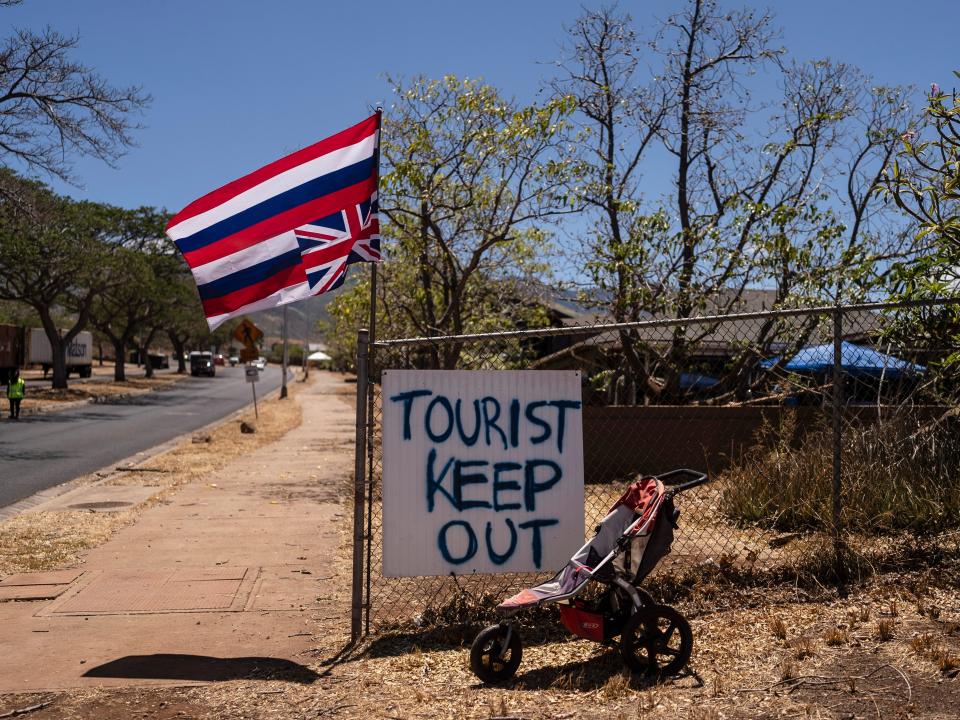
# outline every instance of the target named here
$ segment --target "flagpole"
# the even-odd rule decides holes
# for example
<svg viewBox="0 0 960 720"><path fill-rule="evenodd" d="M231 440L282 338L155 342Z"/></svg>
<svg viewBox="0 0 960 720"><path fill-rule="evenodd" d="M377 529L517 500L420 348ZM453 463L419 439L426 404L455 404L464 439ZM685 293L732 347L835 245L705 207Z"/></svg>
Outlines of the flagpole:
<svg viewBox="0 0 960 720"><path fill-rule="evenodd" d="M371 383L365 383L368 388L366 441L367 459L367 502L366 545L366 578L365 631L369 633L370 613L372 533L373 478L372 474L373 462L373 435L374 395ZM374 345L376 334L377 269L378 263L372 261L370 273L370 304L368 353L367 372L375 378L375 368ZM377 138L374 162L377 174L376 189L377 193L376 210L379 216L380 150L383 108L379 104L376 108L377 122ZM381 259L382 257L382 240L381 242ZM371 213L375 210L371 206Z"/></svg>
<svg viewBox="0 0 960 720"><path fill-rule="evenodd" d="M370 342L371 346L375 342L376 320L377 278L377 262L370 263L371 268L370 277L370 313L368 326L370 334ZM379 190L380 168L380 146L383 108L378 105L376 109L377 121L377 141L374 152L375 152L374 164L376 168L377 176L377 211L379 214ZM382 251L382 241L381 243L381 253Z"/></svg>

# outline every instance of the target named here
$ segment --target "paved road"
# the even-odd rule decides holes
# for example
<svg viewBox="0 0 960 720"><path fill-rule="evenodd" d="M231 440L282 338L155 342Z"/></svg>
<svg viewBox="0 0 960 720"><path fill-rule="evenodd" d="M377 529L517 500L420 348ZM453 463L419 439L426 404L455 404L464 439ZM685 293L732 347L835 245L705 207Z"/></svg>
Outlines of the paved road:
<svg viewBox="0 0 960 720"><path fill-rule="evenodd" d="M0 425L0 508L40 491L93 471L213 422L250 403L252 398L249 385L245 381L243 367L220 367L215 378L187 378L169 388L144 395L65 411L34 416L25 416L15 423L5 419ZM261 375L257 388L258 398L280 386L281 373L278 367L268 367ZM2 408L6 415L5 401Z"/></svg>

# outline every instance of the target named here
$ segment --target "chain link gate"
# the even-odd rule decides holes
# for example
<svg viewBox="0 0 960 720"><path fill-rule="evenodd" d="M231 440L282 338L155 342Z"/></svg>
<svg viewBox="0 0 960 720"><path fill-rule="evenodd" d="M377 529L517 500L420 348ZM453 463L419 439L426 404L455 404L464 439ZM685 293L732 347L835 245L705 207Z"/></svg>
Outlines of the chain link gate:
<svg viewBox="0 0 960 720"><path fill-rule="evenodd" d="M889 464L898 441L939 417L959 396L956 371L939 371L940 362L958 352L958 306L948 299L924 302L827 307L631 323L573 326L446 337L370 341L365 330L358 333L357 446L354 502L352 632L355 639L363 633L413 621L425 611L443 606L461 592L502 597L550 577L558 568L539 574L510 573L451 577L386 578L381 575L382 535L381 373L386 369L580 370L583 380L584 510L587 538L635 476L686 467L707 471L714 481L683 496L681 524L671 552L654 573L679 575L705 567L733 568L742 573L777 573L832 551L839 566L848 521L851 509L843 505L845 477L853 477L859 491L865 456L878 451Z"/></svg>

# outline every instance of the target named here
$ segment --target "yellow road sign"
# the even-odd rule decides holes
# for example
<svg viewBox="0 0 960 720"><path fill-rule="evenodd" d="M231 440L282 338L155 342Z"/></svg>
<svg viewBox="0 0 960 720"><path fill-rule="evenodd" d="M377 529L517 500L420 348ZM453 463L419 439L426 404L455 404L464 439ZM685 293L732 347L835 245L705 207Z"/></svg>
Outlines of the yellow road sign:
<svg viewBox="0 0 960 720"><path fill-rule="evenodd" d="M244 344L247 348L256 348L257 343L263 335L262 331L254 325L251 321L245 319L234 329L233 337Z"/></svg>

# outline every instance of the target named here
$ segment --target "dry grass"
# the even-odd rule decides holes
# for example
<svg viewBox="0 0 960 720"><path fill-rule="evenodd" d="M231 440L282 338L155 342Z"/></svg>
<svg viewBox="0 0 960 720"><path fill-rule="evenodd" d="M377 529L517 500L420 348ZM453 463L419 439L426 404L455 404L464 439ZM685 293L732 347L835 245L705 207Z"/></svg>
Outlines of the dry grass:
<svg viewBox="0 0 960 720"><path fill-rule="evenodd" d="M907 414L870 425L844 427L843 456L842 520L844 527L857 533L872 534L903 530L925 533L956 529L960 520L960 420L954 416L935 424L920 425L918 419ZM794 414L784 413L778 426L763 425L754 444L738 464L723 474L721 481L724 491L721 510L733 523L759 524L782 531L828 530L832 525L832 431L824 427L801 432Z"/></svg>
<svg viewBox="0 0 960 720"><path fill-rule="evenodd" d="M790 646L792 650L794 658L799 661L816 655L816 643L811 637L801 636L790 642Z"/></svg>
<svg viewBox="0 0 960 720"><path fill-rule="evenodd" d="M894 622L890 619L882 619L877 622L875 629L875 636L878 641L885 642L891 640L894 636Z"/></svg>
<svg viewBox="0 0 960 720"><path fill-rule="evenodd" d="M158 472L132 472L114 471L107 475L92 475L76 481L77 485L99 483L110 485L147 485L157 489L144 503L118 512L100 513L82 510L33 511L21 513L0 525L0 576L21 572L59 569L73 566L80 562L84 552L105 542L116 532L135 521L144 510L157 503L166 502L182 485L201 480L239 455L251 452L275 440L300 423L302 413L296 402L281 402L273 398L260 404L260 417L255 422L252 410L209 431L210 442L195 443L188 437L172 449L154 456L137 467L153 469ZM257 434L241 434L238 427L241 421L257 424ZM302 385L292 382L288 387L292 396Z"/></svg>
<svg viewBox="0 0 960 720"><path fill-rule="evenodd" d="M787 628L781 617L777 616L772 616L768 621L768 627L773 636L779 640L785 641L787 637Z"/></svg>

